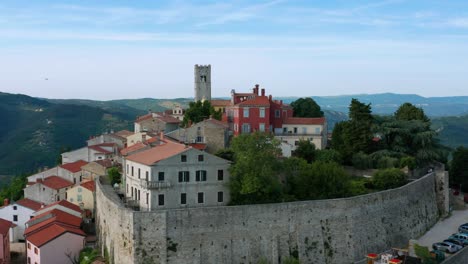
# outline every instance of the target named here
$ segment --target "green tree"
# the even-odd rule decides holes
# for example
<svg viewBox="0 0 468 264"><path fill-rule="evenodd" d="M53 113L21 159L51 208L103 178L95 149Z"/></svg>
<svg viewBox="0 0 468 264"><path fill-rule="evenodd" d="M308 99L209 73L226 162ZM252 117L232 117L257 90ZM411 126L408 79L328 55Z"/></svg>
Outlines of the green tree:
<svg viewBox="0 0 468 264"><path fill-rule="evenodd" d="M449 172L451 183L456 184L462 184L462 186L467 185L468 188L468 148L464 147L459 147L452 153L453 157L450 166Z"/></svg>
<svg viewBox="0 0 468 264"><path fill-rule="evenodd" d="M232 161L234 160L234 152L230 149L220 149L214 154L219 157L227 160Z"/></svg>
<svg viewBox="0 0 468 264"><path fill-rule="evenodd" d="M118 168L117 167L113 167L108 170L108 177L111 183L111 185L114 185L116 183L120 184L121 182L121 174Z"/></svg>
<svg viewBox="0 0 468 264"><path fill-rule="evenodd" d="M222 114L221 110L215 111L210 102L206 100L206 101L201 102L203 101L191 102L189 104L189 108L186 110L182 124L184 126L188 126L189 122L196 123L200 122L211 117L218 120L221 120L222 116Z"/></svg>
<svg viewBox="0 0 468 264"><path fill-rule="evenodd" d="M5 186L0 192L0 201L2 201L7 198L11 200L12 201L16 201L22 198L23 198L24 194L23 190L25 187L27 183L27 175L25 174L21 174L23 175L18 175L14 177L13 178L8 186Z"/></svg>
<svg viewBox="0 0 468 264"><path fill-rule="evenodd" d="M293 175L290 176L288 181L291 185L290 194L300 200L322 199L346 197L349 193L350 186L349 183L349 177L342 167L338 164L334 163L316 161L315 163L300 166L300 170Z"/></svg>
<svg viewBox="0 0 468 264"><path fill-rule="evenodd" d="M374 185L377 189L385 190L384 189L396 188L406 184L407 180L407 175L399 169L397 168L388 168L390 169L385 169L379 170L373 175L373 179Z"/></svg>
<svg viewBox="0 0 468 264"><path fill-rule="evenodd" d="M397 120L420 120L424 122L430 122L429 118L427 117L422 109L415 106L410 103L403 103L397 110L394 115L395 116Z"/></svg>
<svg viewBox="0 0 468 264"><path fill-rule="evenodd" d="M282 198L282 187L279 178L279 172L280 166L278 158L281 154L279 146L279 142L273 135L259 132L251 134L243 134L233 139L231 148L234 153L234 161L229 170L231 175L229 184L232 204L249 204L273 202L279 202Z"/></svg>
<svg viewBox="0 0 468 264"><path fill-rule="evenodd" d="M293 153L293 156L301 158L305 160L309 163L310 163L315 160L316 150L316 148L314 144L309 140L300 140L296 149Z"/></svg>
<svg viewBox="0 0 468 264"><path fill-rule="evenodd" d="M325 115L324 114L320 107L312 98L308 97L304 98L300 98L294 101L290 104L293 108L294 116L297 117L322 117Z"/></svg>
<svg viewBox="0 0 468 264"><path fill-rule="evenodd" d="M340 153L337 151L333 149L325 149L321 150L316 150L316 161L329 162L334 162L342 165L343 159Z"/></svg>

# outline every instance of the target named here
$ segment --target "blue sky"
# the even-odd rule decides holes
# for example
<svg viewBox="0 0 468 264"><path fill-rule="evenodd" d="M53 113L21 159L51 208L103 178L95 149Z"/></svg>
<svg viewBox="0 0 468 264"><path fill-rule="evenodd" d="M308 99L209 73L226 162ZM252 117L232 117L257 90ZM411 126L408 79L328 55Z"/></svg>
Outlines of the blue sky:
<svg viewBox="0 0 468 264"><path fill-rule="evenodd" d="M0 91L52 98L83 98L103 100L123 98L169 98L193 96L193 64L212 64L212 96L228 96L231 89L246 91L258 83L274 96L315 96L388 92L434 96L468 95L468 1L425 0L327 1L243 1L43 1L5 0L0 2Z"/></svg>

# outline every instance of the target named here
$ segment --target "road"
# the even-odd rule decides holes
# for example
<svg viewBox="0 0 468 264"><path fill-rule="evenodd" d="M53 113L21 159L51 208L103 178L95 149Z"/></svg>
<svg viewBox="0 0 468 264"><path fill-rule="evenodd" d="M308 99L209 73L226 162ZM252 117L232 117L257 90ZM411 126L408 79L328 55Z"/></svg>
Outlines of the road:
<svg viewBox="0 0 468 264"><path fill-rule="evenodd" d="M463 210L459 210L453 211L450 217L441 220L435 225L427 232L423 236L419 238L417 243L422 246L427 246L432 251L432 244L436 242L440 242L447 238L454 233L457 233L458 228L461 224L468 223L468 208Z"/></svg>

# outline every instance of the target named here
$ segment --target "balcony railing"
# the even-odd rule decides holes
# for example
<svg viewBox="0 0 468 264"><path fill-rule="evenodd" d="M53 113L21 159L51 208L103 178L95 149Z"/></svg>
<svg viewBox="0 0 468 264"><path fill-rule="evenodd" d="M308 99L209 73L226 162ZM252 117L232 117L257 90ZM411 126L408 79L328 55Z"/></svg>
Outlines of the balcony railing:
<svg viewBox="0 0 468 264"><path fill-rule="evenodd" d="M170 182L164 181L150 181L142 180L141 183L140 182L142 188L149 189L159 189L170 188L171 186Z"/></svg>

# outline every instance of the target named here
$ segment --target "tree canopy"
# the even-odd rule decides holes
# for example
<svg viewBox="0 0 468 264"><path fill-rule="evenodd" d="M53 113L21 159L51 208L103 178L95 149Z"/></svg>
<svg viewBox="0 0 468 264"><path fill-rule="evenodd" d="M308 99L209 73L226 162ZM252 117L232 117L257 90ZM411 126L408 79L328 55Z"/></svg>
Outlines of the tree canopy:
<svg viewBox="0 0 468 264"><path fill-rule="evenodd" d="M394 115L397 120L419 120L424 122L428 122L430 121L428 117L427 117L422 109L415 106L410 103L403 103L397 110Z"/></svg>
<svg viewBox="0 0 468 264"><path fill-rule="evenodd" d="M221 120L222 116L222 112L220 110L216 111L215 110L209 101L205 100L205 101L190 102L189 107L185 112L184 118L182 124L184 126L188 126L189 122L196 123L200 122L211 117L218 120Z"/></svg>
<svg viewBox="0 0 468 264"><path fill-rule="evenodd" d="M309 140L299 140L298 144L294 152L293 153L294 156L299 157L305 160L309 163L310 163L315 160L316 150L316 148L314 144Z"/></svg>
<svg viewBox="0 0 468 264"><path fill-rule="evenodd" d="M468 190L468 148L464 147L459 147L452 153L453 157L451 162L449 171L450 175L450 180L452 184L461 184L464 190Z"/></svg>
<svg viewBox="0 0 468 264"><path fill-rule="evenodd" d="M320 107L313 99L309 97L304 97L306 98L300 98L294 101L290 104L293 108L294 116L297 117L322 117L325 115L324 114Z"/></svg>

